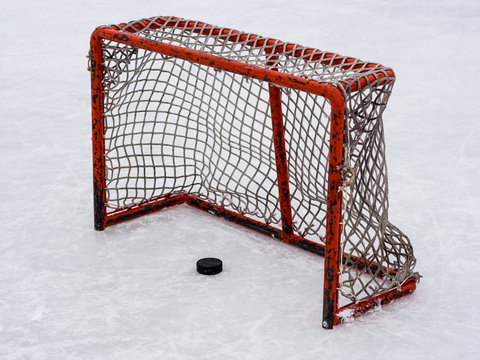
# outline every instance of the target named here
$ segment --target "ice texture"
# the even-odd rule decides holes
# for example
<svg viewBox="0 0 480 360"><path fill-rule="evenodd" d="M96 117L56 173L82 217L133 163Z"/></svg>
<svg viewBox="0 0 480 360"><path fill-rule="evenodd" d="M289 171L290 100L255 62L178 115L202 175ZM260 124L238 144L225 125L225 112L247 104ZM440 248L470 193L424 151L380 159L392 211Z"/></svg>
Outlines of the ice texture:
<svg viewBox="0 0 480 360"><path fill-rule="evenodd" d="M25 0L1 2L0 31L3 37L0 55L0 192L3 204L0 209L0 359L196 359L398 359L478 359L480 331L478 274L480 270L480 157L478 153L480 126L478 107L480 71L480 4L475 1L264 1L221 2L212 0L167 2ZM390 219L410 236L423 278L415 294L327 332L322 326L323 259L184 205L97 232L93 230L90 101L90 82L86 58L90 34L96 26L158 15L171 15L196 19L377 62L394 68L397 80L384 117L389 171ZM196 274L195 260L209 255L223 259L225 271L211 278Z"/></svg>

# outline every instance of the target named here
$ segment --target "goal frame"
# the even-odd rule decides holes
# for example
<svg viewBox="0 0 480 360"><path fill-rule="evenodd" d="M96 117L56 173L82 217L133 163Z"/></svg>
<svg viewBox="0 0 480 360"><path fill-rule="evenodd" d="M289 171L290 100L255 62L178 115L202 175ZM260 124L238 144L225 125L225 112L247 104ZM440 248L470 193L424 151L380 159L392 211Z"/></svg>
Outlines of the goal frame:
<svg viewBox="0 0 480 360"><path fill-rule="evenodd" d="M109 226L179 204L185 204L205 211L309 251L325 257L323 308L322 327L330 329L352 317L358 316L380 305L384 305L392 301L412 293L415 289L417 280L414 276L409 277L402 285L369 299L339 307L339 278L341 262L345 260L341 253L342 190L342 177L341 168L343 157L345 121L345 97L341 87L349 86L353 91L361 89L375 79L383 79L387 83L389 75L393 77L393 71L389 70L367 75L359 80L339 82L339 85L320 82L303 78L194 50L148 39L128 32L128 28L121 30L119 26L96 28L91 36L90 47L93 164L94 202L94 222L96 230L103 230ZM271 114L281 217L281 229L261 222L193 196L185 194L166 196L133 206L108 213L106 206L106 181L104 113L103 60L102 40L108 40L225 71L268 82L270 108ZM280 87L290 88L321 96L328 99L331 107L328 176L327 219L325 245L311 241L293 233L288 170ZM185 27L198 32L206 31L221 36L230 41L240 40L245 41L257 39L256 35L243 33L202 23L185 21ZM273 39L268 39L263 42L273 46L272 51L294 49L299 49L298 45L283 43ZM146 19L127 24L133 29L147 26L153 30L157 25L151 19ZM350 64L357 59L349 58L345 61ZM201 23L203 31L193 27ZM179 18L170 17L169 19L178 23ZM164 25L168 20L157 18ZM329 61L335 63L333 52ZM368 67L376 67L376 63L369 63ZM302 48L307 52L315 49Z"/></svg>

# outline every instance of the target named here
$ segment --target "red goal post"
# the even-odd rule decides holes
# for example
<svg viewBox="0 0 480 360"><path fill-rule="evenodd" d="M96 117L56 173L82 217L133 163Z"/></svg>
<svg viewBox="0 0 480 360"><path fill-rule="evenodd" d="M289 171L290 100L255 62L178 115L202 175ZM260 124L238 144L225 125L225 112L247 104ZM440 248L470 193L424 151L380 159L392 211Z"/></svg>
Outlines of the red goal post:
<svg viewBox="0 0 480 360"><path fill-rule="evenodd" d="M393 84L394 74L392 70L377 64L364 62L360 60L221 27L174 17L158 17L116 25L98 27L91 36L90 64L92 87L92 100L94 195L95 229L102 230L109 226L178 204L188 204L312 252L325 256L323 319L323 327L330 328L352 317L411 293L415 290L418 275L409 270L408 275L394 281L391 288L382 288L372 296L366 296L343 306L339 305L340 278L342 265L354 263L357 270L367 269L369 274L379 278L394 277L400 270L373 260L367 256L348 254L342 248L342 216L344 188L349 186L345 168L346 159L345 148L350 154L350 136L346 142L347 118L352 112L347 103L353 99L353 94ZM132 49L159 54L165 59L207 67L253 79L268 85L268 100L278 191L280 220L279 225L242 212L185 190L163 193L159 196L134 201L130 204L112 209L108 208L107 190L106 131L106 84L112 84L106 80L106 44L121 44L122 48L114 48L108 56L112 53L125 55L124 49ZM296 231L292 217L292 200L290 188L289 153L286 149L284 107L281 93L289 89L314 95L326 99L330 107L328 137L328 165L325 177L327 186L325 234L323 242L309 239ZM243 52L247 47L260 49L264 58L252 64L235 55L229 56L195 48L198 40L191 40L196 36L211 42L213 46L226 47L225 43L240 44ZM280 58L297 59L342 73L333 75L334 81L289 72L281 68ZM128 54L127 60L115 59L112 68L118 77L123 77L121 67L133 66ZM183 46L168 40L172 33L179 38L188 37ZM403 256L408 259L408 266L412 269L413 253ZM395 249L389 253L404 253ZM169 34L164 41L162 34ZM142 64L151 64L148 59ZM120 117L125 115L108 115Z"/></svg>

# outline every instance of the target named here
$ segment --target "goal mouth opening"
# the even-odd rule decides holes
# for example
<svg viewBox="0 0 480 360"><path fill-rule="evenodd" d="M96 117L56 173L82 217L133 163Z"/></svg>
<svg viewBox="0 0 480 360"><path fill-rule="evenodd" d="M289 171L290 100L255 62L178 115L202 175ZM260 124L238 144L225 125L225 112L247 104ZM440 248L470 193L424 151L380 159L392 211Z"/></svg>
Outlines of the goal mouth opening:
<svg viewBox="0 0 480 360"><path fill-rule="evenodd" d="M91 55L95 225L99 231L108 226L168 207L183 203L209 212L325 257L324 308L324 327L329 328L343 321L348 311L356 316L371 308L412 292L415 260L408 237L388 221L388 191L382 118L394 81L394 71L381 65L256 35L175 17L159 17L96 28L91 39ZM348 299L352 304L340 306L340 298Z"/></svg>

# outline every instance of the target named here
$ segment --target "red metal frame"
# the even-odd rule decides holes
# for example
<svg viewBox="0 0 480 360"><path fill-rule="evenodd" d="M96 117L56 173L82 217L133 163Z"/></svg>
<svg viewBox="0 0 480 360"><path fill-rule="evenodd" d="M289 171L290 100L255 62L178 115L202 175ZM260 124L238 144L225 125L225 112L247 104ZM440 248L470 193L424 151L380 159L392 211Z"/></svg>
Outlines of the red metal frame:
<svg viewBox="0 0 480 360"><path fill-rule="evenodd" d="M318 54L327 64L351 68L366 66L370 69L379 65L371 63L360 65L352 64L359 60L351 58L341 58L334 54L325 54L315 49L305 48L271 39L262 39L258 40L258 36L201 23L185 21L178 22L179 18L163 18L147 19L117 26L97 28L92 34L91 41L92 121L93 164L94 184L95 230L102 230L106 227L175 205L184 203L271 236L309 251L325 256L323 315L323 328L330 328L344 321L346 313L350 317L355 317L368 311L378 305L382 305L413 292L416 286L416 279L412 277L407 280L400 289L393 289L376 297L354 304L350 304L339 309L338 304L339 277L341 257L340 245L341 227L342 193L339 189L341 182L341 167L343 156L343 144L345 100L341 87L350 86L351 91L355 91L376 79L384 79L388 82L388 76L393 76L393 72L386 68L373 75L367 75L360 79L342 82L338 86L327 83L322 83L264 68L144 38L132 33L146 26L153 29L163 26L178 26L198 33L224 36L226 40L235 41L251 40L250 46L272 45L269 52L277 53L297 49L291 56L300 56L309 53L314 57ZM184 194L168 196L152 200L146 203L108 213L106 207L103 72L102 39L110 40L210 67L227 71L268 82L269 86L270 100L282 222L282 230L189 195ZM288 87L328 98L331 106L331 120L328 187L326 239L324 246L301 237L293 233L289 188L287 156L286 155L281 103L281 91L278 86ZM367 264L374 267L382 265L376 264Z"/></svg>
<svg viewBox="0 0 480 360"><path fill-rule="evenodd" d="M94 219L95 229L100 230L104 229L106 225L106 191L105 168L105 152L104 129L104 98L103 75L103 63L102 40L101 36L97 35L95 30L91 37L90 64L91 77L92 115L92 132L93 154L94 199L95 209Z"/></svg>

